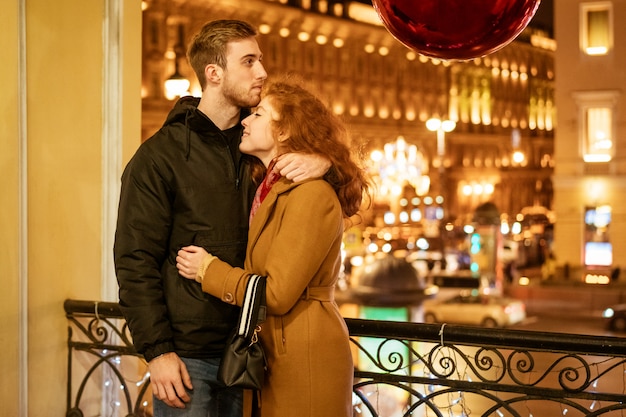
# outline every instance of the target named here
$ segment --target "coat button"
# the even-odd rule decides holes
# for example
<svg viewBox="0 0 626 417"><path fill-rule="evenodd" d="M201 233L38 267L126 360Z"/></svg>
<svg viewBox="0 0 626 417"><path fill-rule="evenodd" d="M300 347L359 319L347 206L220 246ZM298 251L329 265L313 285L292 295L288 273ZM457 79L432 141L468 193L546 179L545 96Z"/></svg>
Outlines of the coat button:
<svg viewBox="0 0 626 417"><path fill-rule="evenodd" d="M232 303L234 301L234 297L232 293L228 293L224 294L223 300L228 303Z"/></svg>

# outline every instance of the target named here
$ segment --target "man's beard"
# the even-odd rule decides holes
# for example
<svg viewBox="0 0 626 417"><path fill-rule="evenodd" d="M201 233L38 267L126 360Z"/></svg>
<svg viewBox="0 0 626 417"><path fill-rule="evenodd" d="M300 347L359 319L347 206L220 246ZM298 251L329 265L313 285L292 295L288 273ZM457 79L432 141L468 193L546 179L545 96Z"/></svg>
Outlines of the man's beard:
<svg viewBox="0 0 626 417"><path fill-rule="evenodd" d="M249 108L254 107L258 105L260 101L260 94L252 94L250 91L227 82L224 84L223 93L224 97L234 105L241 108Z"/></svg>

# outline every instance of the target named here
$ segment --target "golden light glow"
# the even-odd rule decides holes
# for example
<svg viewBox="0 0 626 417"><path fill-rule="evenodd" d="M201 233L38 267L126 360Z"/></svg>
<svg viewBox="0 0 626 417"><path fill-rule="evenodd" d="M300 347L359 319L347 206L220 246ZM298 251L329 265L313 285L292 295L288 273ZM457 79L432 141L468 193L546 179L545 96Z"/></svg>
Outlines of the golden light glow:
<svg viewBox="0 0 626 417"><path fill-rule="evenodd" d="M363 4L353 1L349 3L348 14L349 17L354 20L379 26L384 26L379 16L374 8L370 5Z"/></svg>
<svg viewBox="0 0 626 417"><path fill-rule="evenodd" d="M427 193L430 185L430 178L426 175L427 165L422 154L415 145L407 143L403 136L399 136L395 142L385 144L382 150L378 149L373 150L370 155L370 171L377 188L377 198L390 204L389 206L402 205L400 197L403 193L405 187L409 185L414 188L415 192L418 196ZM404 206L409 204L405 197ZM409 213L406 213L406 220L409 220ZM415 217L415 213L411 213L411 218Z"/></svg>
<svg viewBox="0 0 626 417"><path fill-rule="evenodd" d="M609 284L611 278L606 275L600 274L586 274L585 277L585 283L590 284L599 284L604 285Z"/></svg>
<svg viewBox="0 0 626 417"><path fill-rule="evenodd" d="M318 35L317 35L315 39L316 43L320 45L324 45L328 42L328 38L324 35L320 35L322 34Z"/></svg>

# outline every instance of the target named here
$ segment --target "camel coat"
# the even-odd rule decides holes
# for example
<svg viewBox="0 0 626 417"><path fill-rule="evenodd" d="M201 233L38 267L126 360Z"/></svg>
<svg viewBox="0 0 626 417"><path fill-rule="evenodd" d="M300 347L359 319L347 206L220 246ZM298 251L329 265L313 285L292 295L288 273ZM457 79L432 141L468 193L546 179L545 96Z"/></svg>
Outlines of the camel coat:
<svg viewBox="0 0 626 417"><path fill-rule="evenodd" d="M335 302L333 294L340 266L340 250L343 233L343 217L341 207L334 191L328 183L320 179L294 183L282 177L273 187L259 208L250 226L245 269L235 268L217 259L210 263L204 272L203 290L231 304L241 305L248 277L252 272L267 276L267 318L259 335L267 357L268 367L260 403L262 417L348 417L353 415L351 401L353 377L353 365L346 326Z"/></svg>

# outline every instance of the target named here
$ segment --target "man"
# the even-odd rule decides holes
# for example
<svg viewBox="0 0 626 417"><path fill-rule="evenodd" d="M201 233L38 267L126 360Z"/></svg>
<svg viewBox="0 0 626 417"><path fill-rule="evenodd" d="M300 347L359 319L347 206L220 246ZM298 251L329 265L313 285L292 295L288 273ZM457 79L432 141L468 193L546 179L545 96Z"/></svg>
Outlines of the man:
<svg viewBox="0 0 626 417"><path fill-rule="evenodd" d="M185 97L178 101L160 130L140 146L123 173L114 253L121 308L127 321L136 347L148 363L154 397L154 416L232 417L241 415L241 390L227 388L217 382L216 373L227 336L235 325L238 313L236 308L204 293L198 284L179 277L175 264L176 252L183 246L195 244L235 265L244 265L249 211L255 190L251 177L251 161L242 156L238 148L242 131L241 120L249 114L249 108L257 105L267 74L261 62L262 54L256 40L257 31L247 23L234 20L218 20L205 25L194 38L188 50L188 59L197 76L203 91L201 98ZM277 165L282 175L295 180L323 175L329 164L316 155L286 155Z"/></svg>

